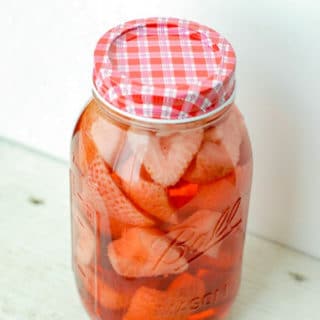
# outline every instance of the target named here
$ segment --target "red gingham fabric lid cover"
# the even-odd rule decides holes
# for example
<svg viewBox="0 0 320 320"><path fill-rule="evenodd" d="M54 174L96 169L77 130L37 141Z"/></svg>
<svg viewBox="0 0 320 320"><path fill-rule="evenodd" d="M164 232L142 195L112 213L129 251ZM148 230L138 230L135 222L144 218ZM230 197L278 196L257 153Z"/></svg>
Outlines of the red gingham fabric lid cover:
<svg viewBox="0 0 320 320"><path fill-rule="evenodd" d="M235 53L230 43L216 31L193 22L174 18L150 18L131 21L118 26L105 33L98 42L94 55L94 65L93 80L95 90L101 98L114 107L133 115L151 119L173 120L190 118L210 112L225 103L233 93L235 85L235 66L236 62Z"/></svg>

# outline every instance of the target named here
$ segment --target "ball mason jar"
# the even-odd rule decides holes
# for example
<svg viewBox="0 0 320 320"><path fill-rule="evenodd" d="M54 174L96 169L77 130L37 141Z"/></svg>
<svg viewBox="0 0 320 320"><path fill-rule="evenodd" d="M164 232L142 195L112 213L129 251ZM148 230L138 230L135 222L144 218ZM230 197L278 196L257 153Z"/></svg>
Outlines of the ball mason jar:
<svg viewBox="0 0 320 320"><path fill-rule="evenodd" d="M94 55L93 95L77 122L72 139L71 186L73 267L80 297L91 319L108 320L176 320L225 319L239 289L252 174L252 158L250 142L243 118L234 102L235 74L235 54L229 42L214 30L193 22L170 18L151 18L127 22L107 32L98 42Z"/></svg>

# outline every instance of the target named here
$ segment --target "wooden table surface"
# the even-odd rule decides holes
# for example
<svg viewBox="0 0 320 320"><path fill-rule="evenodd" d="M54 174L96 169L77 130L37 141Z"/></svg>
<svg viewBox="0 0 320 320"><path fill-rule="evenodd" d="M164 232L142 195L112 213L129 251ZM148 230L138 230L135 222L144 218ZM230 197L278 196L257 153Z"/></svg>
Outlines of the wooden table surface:
<svg viewBox="0 0 320 320"><path fill-rule="evenodd" d="M0 289L0 320L84 320L88 318L79 301L71 268L70 253L71 252L69 206L68 165L63 162L4 139L0 139ZM230 316L230 320L320 320L320 261L275 243L267 241L249 233L247 237L241 290Z"/></svg>

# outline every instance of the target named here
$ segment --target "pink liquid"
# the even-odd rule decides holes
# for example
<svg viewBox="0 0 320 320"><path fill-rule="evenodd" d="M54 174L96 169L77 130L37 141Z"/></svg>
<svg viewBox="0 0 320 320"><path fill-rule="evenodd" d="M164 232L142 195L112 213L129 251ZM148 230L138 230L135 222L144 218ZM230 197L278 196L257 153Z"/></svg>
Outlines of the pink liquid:
<svg viewBox="0 0 320 320"><path fill-rule="evenodd" d="M167 155L172 147L171 137L144 139L149 133L128 136L129 128L112 125L105 129L109 119L103 119L95 103L91 102L76 127L72 145L73 161L71 171L73 241L73 264L77 284L82 301L92 319L109 320L122 319L126 320L143 319L159 320L178 319L194 320L203 319L224 319L234 300L240 283L243 248L251 182L252 162L249 138L244 127L238 145L225 148L225 154L214 146L210 155L212 143L223 147L223 136L221 141L211 139L212 127L202 130L199 144L195 135L189 135L198 145L195 153L191 141L187 146L194 154L181 174L175 170L171 171L179 178L158 176L154 169L153 158L147 163L150 142L159 139L160 150ZM225 119L214 126L222 129ZM174 182L166 186L166 181ZM236 108L233 112L239 116ZM171 172L169 168L164 173Z"/></svg>

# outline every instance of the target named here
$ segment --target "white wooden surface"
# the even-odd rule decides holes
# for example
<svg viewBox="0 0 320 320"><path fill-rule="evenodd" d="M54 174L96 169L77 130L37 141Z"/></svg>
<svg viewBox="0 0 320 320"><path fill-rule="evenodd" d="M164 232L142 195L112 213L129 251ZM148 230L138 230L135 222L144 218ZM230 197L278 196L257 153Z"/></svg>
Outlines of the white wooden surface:
<svg viewBox="0 0 320 320"><path fill-rule="evenodd" d="M0 320L83 320L88 319L80 303L76 290L70 264L70 239L68 175L68 168L66 164L7 141L0 140ZM231 315L230 320L319 320L320 284L320 261L276 244L248 235L247 239L242 287L238 298Z"/></svg>

